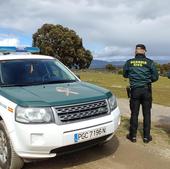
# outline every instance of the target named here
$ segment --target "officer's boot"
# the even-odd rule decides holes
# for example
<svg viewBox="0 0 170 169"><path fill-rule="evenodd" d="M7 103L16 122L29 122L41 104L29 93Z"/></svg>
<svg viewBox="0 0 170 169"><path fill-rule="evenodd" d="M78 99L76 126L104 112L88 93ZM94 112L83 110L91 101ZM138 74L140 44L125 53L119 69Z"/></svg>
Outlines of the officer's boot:
<svg viewBox="0 0 170 169"><path fill-rule="evenodd" d="M132 142L135 143L137 141L136 136L131 136L133 135L129 134L125 137L128 139Z"/></svg>
<svg viewBox="0 0 170 169"><path fill-rule="evenodd" d="M143 141L145 143L150 143L148 142L152 141L152 136L151 135L147 137L144 136Z"/></svg>

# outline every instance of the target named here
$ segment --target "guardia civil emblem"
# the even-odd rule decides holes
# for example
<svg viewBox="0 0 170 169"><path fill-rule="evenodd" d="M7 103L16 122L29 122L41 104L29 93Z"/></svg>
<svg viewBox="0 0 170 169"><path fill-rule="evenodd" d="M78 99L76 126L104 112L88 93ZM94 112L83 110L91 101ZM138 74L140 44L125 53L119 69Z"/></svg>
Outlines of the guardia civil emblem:
<svg viewBox="0 0 170 169"><path fill-rule="evenodd" d="M69 88L58 88L57 86L56 90L57 92L65 94L67 96L72 95L70 94L77 95L80 93L70 90Z"/></svg>

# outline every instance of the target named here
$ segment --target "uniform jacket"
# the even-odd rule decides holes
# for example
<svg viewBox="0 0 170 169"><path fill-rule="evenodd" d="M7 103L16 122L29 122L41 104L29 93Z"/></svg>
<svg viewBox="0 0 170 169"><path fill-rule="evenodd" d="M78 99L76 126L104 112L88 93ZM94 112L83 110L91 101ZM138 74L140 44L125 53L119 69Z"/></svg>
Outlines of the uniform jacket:
<svg viewBox="0 0 170 169"><path fill-rule="evenodd" d="M153 82L157 81L159 77L157 69L155 63L150 59L149 59L144 55L139 55L139 54L135 56L135 58L128 60L125 64L123 68L123 75L125 78L129 78L130 84L131 87L133 88L145 86L152 83Z"/></svg>

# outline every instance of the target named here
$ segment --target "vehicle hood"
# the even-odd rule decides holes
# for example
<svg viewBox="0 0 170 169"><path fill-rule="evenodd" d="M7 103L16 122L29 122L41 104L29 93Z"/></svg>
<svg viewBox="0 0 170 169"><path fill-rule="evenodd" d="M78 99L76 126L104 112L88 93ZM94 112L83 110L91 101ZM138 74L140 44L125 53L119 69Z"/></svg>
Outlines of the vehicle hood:
<svg viewBox="0 0 170 169"><path fill-rule="evenodd" d="M95 85L84 82L76 82L72 83L57 84L39 85L30 86L18 87L2 87L0 91L0 94L18 105L25 107L31 107L58 106L74 104L92 101L109 98L112 94L109 90L99 87Z"/></svg>

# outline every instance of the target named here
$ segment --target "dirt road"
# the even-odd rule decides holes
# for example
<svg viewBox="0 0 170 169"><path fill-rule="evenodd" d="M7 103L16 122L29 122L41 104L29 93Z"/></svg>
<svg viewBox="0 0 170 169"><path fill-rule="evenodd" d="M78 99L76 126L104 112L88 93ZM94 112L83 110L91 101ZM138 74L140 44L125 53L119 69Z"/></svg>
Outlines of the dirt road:
<svg viewBox="0 0 170 169"><path fill-rule="evenodd" d="M96 147L86 150L80 151L80 152L67 155L61 157L57 157L53 159L48 160L39 162L27 164L24 168L25 169L169 169L170 167L170 158L169 158L163 154L159 153L159 150L156 150L156 152L154 152L150 145L145 145L137 143L133 144L128 141L124 138L120 138L114 137L111 141L104 146L102 147Z"/></svg>

